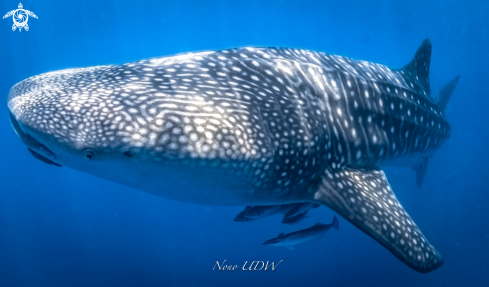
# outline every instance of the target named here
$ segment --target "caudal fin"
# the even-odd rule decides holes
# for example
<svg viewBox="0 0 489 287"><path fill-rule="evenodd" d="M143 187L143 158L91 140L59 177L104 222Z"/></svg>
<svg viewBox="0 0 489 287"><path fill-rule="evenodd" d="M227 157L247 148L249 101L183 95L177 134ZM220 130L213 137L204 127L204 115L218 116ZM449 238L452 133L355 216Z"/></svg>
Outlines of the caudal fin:
<svg viewBox="0 0 489 287"><path fill-rule="evenodd" d="M334 216L332 223L333 226L335 230L339 230L339 222L336 216Z"/></svg>
<svg viewBox="0 0 489 287"><path fill-rule="evenodd" d="M437 103L439 107L443 110L445 110L448 102L452 95L452 94L456 87L458 83L460 76L457 76L449 82L440 90Z"/></svg>

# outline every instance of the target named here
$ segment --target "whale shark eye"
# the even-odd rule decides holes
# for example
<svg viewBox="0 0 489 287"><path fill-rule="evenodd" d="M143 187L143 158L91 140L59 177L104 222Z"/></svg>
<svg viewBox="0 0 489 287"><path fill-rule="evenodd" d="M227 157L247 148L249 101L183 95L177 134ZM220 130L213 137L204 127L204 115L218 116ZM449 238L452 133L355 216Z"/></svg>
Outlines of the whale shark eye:
<svg viewBox="0 0 489 287"><path fill-rule="evenodd" d="M87 149L86 151L85 149L84 155L85 159L90 160L92 160L93 159L95 155L93 151L89 149Z"/></svg>

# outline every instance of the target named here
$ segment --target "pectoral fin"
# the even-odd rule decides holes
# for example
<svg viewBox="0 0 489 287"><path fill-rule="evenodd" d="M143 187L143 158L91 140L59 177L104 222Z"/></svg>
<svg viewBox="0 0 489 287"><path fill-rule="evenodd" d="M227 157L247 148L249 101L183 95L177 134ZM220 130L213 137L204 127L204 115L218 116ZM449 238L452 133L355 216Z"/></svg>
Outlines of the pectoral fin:
<svg viewBox="0 0 489 287"><path fill-rule="evenodd" d="M315 194L315 200L329 207L384 246L398 258L406 264L418 272L425 273L435 270L443 264L444 260L438 252L427 240L396 198L382 170L376 169L360 170L347 169L333 172L326 171L319 188Z"/></svg>

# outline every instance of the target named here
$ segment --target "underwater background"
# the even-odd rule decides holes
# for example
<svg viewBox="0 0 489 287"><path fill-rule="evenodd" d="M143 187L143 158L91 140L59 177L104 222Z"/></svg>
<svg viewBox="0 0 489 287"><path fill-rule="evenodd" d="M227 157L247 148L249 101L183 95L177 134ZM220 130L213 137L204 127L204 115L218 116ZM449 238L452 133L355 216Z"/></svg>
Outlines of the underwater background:
<svg viewBox="0 0 489 287"><path fill-rule="evenodd" d="M40 19L29 18L30 31L12 32L12 18L0 20L0 93L4 98L0 121L0 286L489 286L489 91L489 2L459 0L369 1L277 1L254 0L238 1L38 1L22 1L24 8L35 13ZM379 244L340 217L340 231L331 230L322 242L313 240L297 246L295 251L261 245L281 232L286 233L309 227L317 222L330 223L335 213L324 207L311 210L311 217L296 225L283 225L278 215L252 222L234 222L233 218L243 207L204 206L173 201L148 194L76 171L47 165L31 156L10 126L6 101L10 87L27 77L59 69L121 63L185 52L248 46L278 46L308 49L380 63L398 69L408 63L425 37L431 39L433 46L430 77L432 94L436 94L455 75L462 76L446 111L452 135L430 161L422 189L416 188L414 171L406 168L385 168L386 174L397 197L426 236L445 258L444 266L432 273L420 274L405 265ZM212 268L223 260L241 267L245 261L284 261L273 271L217 271ZM1 0L0 15L17 9L19 0Z"/></svg>

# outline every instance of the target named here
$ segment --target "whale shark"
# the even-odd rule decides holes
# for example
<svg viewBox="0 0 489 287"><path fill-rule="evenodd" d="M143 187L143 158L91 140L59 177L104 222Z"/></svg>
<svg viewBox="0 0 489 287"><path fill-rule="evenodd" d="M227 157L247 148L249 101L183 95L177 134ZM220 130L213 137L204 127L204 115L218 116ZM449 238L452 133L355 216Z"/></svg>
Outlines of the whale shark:
<svg viewBox="0 0 489 287"><path fill-rule="evenodd" d="M335 230L339 230L339 221L335 215L331 224L327 224L317 223L311 227L301 230L287 234L281 233L275 238L266 241L261 245L269 245L275 247L283 247L292 250L296 249L292 246L306 242L314 238L318 238L321 239L333 226Z"/></svg>
<svg viewBox="0 0 489 287"><path fill-rule="evenodd" d="M304 49L248 47L191 53L145 60L119 65L107 65L50 72L28 78L12 86L8 96L9 116L13 129L35 157L51 165L64 166L165 198L198 204L235 206L280 205L307 202L320 204L328 207L378 242L404 263L418 272L430 272L441 266L444 260L440 253L432 246L397 199L381 167L391 165L411 167L421 174L419 181L425 176L427 161L450 136L450 128L444 110L458 79L451 81L437 99L431 96L429 74L432 45L427 38L416 52L412 61L402 68L392 69L384 65Z"/></svg>

